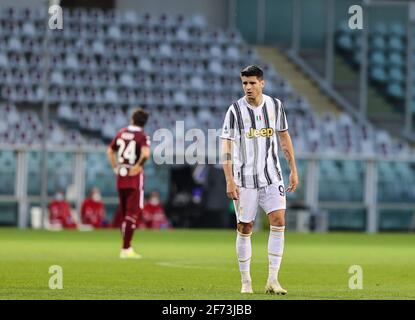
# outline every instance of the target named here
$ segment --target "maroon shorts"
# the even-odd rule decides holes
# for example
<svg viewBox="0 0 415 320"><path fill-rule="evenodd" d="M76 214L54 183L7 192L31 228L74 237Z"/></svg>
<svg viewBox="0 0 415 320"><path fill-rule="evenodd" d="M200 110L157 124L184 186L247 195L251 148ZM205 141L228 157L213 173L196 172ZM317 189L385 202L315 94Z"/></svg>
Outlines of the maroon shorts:
<svg viewBox="0 0 415 320"><path fill-rule="evenodd" d="M124 218L127 217L133 218L135 220L139 219L141 215L142 210L144 206L144 195L143 180L142 175L137 189L127 188L129 189L118 189L119 201L120 210Z"/></svg>

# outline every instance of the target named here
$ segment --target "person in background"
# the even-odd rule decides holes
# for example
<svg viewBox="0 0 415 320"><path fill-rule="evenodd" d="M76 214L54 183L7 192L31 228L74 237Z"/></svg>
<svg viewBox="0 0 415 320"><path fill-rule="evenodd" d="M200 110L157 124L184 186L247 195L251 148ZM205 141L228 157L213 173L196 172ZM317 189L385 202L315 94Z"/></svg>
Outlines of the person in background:
<svg viewBox="0 0 415 320"><path fill-rule="evenodd" d="M137 220L141 213L144 205L144 164L150 157L151 152L150 147L150 137L145 133L144 128L149 116L148 112L142 108L138 108L132 113L130 125L119 130L112 141L107 150L108 160L116 176L116 182L119 199L119 206L124 219L121 227L122 237L122 247L119 255L121 259L138 259L143 257L139 253L135 252L132 246L132 241L135 230L137 226Z"/></svg>
<svg viewBox="0 0 415 320"><path fill-rule="evenodd" d="M165 212L161 204L160 197L158 191L152 191L149 196L147 201L144 207L142 217L142 227L152 229L170 229L171 225L165 214Z"/></svg>
<svg viewBox="0 0 415 320"><path fill-rule="evenodd" d="M105 209L99 188L95 187L91 189L88 197L84 201L81 208L81 218L82 224L90 225L95 228L101 228L107 226L107 222L105 216Z"/></svg>
<svg viewBox="0 0 415 320"><path fill-rule="evenodd" d="M62 190L58 190L55 195L53 200L50 203L48 207L49 215L49 223L52 228L61 227L67 229L76 229L78 226L77 222L73 214L72 209L69 203L65 199L64 193Z"/></svg>

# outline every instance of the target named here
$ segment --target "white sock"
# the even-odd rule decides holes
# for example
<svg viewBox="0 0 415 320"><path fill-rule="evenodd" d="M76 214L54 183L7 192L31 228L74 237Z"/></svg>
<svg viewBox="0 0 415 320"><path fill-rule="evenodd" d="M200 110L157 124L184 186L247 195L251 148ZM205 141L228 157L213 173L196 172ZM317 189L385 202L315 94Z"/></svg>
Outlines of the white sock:
<svg viewBox="0 0 415 320"><path fill-rule="evenodd" d="M268 280L270 282L278 281L278 273L280 268L284 247L284 234L285 226L270 226L270 229L268 245L269 269L269 273Z"/></svg>
<svg viewBox="0 0 415 320"><path fill-rule="evenodd" d="M251 234L253 233L247 234L242 234L238 231L237 235L236 244L237 255L239 264L239 268L241 273L241 278L242 282L251 282L250 271L250 263L252 251L251 244Z"/></svg>

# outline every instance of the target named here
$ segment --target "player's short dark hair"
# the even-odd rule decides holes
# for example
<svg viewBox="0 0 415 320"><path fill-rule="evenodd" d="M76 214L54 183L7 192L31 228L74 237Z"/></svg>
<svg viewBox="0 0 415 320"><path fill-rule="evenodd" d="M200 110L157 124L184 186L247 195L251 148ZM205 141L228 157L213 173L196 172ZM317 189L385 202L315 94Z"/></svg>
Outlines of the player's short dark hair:
<svg viewBox="0 0 415 320"><path fill-rule="evenodd" d="M145 110L141 108L137 108L132 114L132 120L133 124L137 126L144 127L148 119L149 115L149 113Z"/></svg>
<svg viewBox="0 0 415 320"><path fill-rule="evenodd" d="M263 70L257 66L253 65L251 65L246 67L240 72L241 77L244 76L248 77L253 76L257 77L259 79L263 79Z"/></svg>

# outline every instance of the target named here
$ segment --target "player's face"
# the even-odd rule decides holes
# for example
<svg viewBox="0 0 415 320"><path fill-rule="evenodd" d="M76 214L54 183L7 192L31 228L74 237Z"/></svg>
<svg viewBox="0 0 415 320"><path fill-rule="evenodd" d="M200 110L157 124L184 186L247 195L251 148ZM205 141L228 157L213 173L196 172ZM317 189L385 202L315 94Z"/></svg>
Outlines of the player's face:
<svg viewBox="0 0 415 320"><path fill-rule="evenodd" d="M256 100L258 96L260 96L262 93L263 88L265 83L263 79L259 79L255 76L251 76L247 77L242 75L241 79L244 92L246 96L249 100Z"/></svg>

